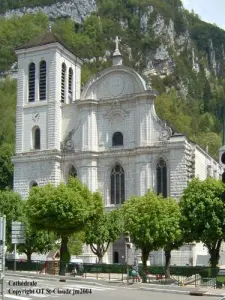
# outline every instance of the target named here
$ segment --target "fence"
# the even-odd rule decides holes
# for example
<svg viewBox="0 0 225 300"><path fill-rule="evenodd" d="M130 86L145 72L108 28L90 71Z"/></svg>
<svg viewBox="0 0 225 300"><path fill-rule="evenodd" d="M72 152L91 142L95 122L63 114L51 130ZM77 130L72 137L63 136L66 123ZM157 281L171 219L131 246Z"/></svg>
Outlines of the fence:
<svg viewBox="0 0 225 300"><path fill-rule="evenodd" d="M199 285L210 287L214 286L222 288L225 284L225 271L218 268L212 269L209 267L194 267L184 266L186 267L172 266L170 268L170 278L168 279L165 278L165 270L163 266L147 266L147 274L144 273L141 265L139 265L139 274L143 280L143 278L147 279L147 282L151 283L164 284L190 285L201 286ZM120 264L83 264L83 277L93 277L97 279L103 278L109 280L115 280L122 281L127 280L127 267L130 275L133 266L129 266ZM35 272L39 273L43 268L45 261L34 261L30 262L18 260L16 265L18 271L22 271ZM6 267L10 270L14 269L14 260L6 260ZM69 264L67 267L67 272L71 274L73 267L74 269L74 264Z"/></svg>

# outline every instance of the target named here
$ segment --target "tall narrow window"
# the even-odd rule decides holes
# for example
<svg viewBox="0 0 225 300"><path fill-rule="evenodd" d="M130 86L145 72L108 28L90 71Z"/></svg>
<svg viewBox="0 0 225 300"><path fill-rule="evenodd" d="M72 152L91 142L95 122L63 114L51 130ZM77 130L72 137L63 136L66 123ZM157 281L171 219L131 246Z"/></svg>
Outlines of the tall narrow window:
<svg viewBox="0 0 225 300"><path fill-rule="evenodd" d="M41 146L40 139L41 138L40 133L40 127L39 129L38 127L34 129L33 136L34 149L39 150Z"/></svg>
<svg viewBox="0 0 225 300"><path fill-rule="evenodd" d="M123 203L125 199L125 184L124 171L120 164L116 164L112 170L111 173L111 204L114 204L119 205Z"/></svg>
<svg viewBox="0 0 225 300"><path fill-rule="evenodd" d="M157 194L162 194L163 197L167 197L167 169L166 162L161 158L160 158L157 164L156 172L157 174Z"/></svg>
<svg viewBox="0 0 225 300"><path fill-rule="evenodd" d="M40 63L40 67L39 82L39 99L42 100L46 100L46 63L45 61L41 61Z"/></svg>
<svg viewBox="0 0 225 300"><path fill-rule="evenodd" d="M73 83L73 72L72 68L69 68L69 72L68 85L68 92L69 102L72 103L72 98L73 94L72 96L73 91L72 87Z"/></svg>
<svg viewBox="0 0 225 300"><path fill-rule="evenodd" d="M77 171L75 167L73 166L72 166L69 171L69 176L76 178L77 176Z"/></svg>
<svg viewBox="0 0 225 300"><path fill-rule="evenodd" d="M116 132L113 134L112 141L112 146L123 146L123 134L120 132Z"/></svg>
<svg viewBox="0 0 225 300"><path fill-rule="evenodd" d="M33 63L32 62L29 66L29 74L28 76L29 80L28 78L29 83L28 81L29 87L29 94L28 98L29 102L31 102L35 101L35 64Z"/></svg>
<svg viewBox="0 0 225 300"><path fill-rule="evenodd" d="M65 102L65 79L66 67L65 63L62 64L61 77L61 102Z"/></svg>

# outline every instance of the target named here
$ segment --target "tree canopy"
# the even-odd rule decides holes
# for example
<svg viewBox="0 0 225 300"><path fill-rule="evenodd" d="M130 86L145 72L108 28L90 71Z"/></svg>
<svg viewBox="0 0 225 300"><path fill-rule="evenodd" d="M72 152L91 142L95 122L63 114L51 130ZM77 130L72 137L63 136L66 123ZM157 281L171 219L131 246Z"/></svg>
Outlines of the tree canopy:
<svg viewBox="0 0 225 300"><path fill-rule="evenodd" d="M11 245L11 234L12 222L15 221L21 221L22 219L24 208L24 203L19 194L12 191L0 191L0 209L1 215L6 215L6 244L9 249L10 249Z"/></svg>
<svg viewBox="0 0 225 300"><path fill-rule="evenodd" d="M122 218L120 210L113 210L110 212L105 212L104 209L97 219L93 222L89 222L85 229L85 240L86 244L90 245L92 251L98 258L100 264L104 255L108 249L110 243L115 242L123 232L123 225Z"/></svg>
<svg viewBox="0 0 225 300"><path fill-rule="evenodd" d="M202 182L198 179L193 179L188 185L181 198L180 204L183 230L186 242L203 242L208 249L210 256L210 262L212 267L216 267L219 260L219 253L221 244L225 237L225 224L224 220L225 210L225 204L222 200L221 197L224 187L221 181L212 178L208 178Z"/></svg>
<svg viewBox="0 0 225 300"><path fill-rule="evenodd" d="M180 213L178 208L177 208L175 200L169 199L164 199L161 195L157 196L154 192L148 191L144 196L138 197L132 197L125 202L122 207L122 212L124 219L124 230L128 232L134 245L138 248L142 250L142 261L145 274L147 269L146 263L150 252L164 247L169 242L175 241L180 236L179 221Z"/></svg>
<svg viewBox="0 0 225 300"><path fill-rule="evenodd" d="M81 183L78 179L70 178L68 184L61 183L57 187L50 184L41 187L38 186L31 189L27 202L27 207L29 222L34 229L41 230L46 230L54 232L61 237L60 260L60 274L65 276L65 263L70 262L70 255L68 247L69 239L73 233L82 231L90 219L95 219L97 215L96 209L96 205L93 200L93 196L86 186Z"/></svg>

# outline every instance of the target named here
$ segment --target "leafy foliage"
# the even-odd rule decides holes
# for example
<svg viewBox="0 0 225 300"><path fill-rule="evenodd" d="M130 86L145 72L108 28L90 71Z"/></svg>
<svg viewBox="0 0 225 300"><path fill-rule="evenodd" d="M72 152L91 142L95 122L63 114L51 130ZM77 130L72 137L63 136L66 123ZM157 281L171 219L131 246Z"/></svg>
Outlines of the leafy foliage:
<svg viewBox="0 0 225 300"><path fill-rule="evenodd" d="M14 17L9 20L5 18L0 18L0 70L8 70L15 61L16 59L14 50L19 46L27 42L47 29L48 23L48 17L41 13L35 15L31 15L27 14L22 17Z"/></svg>
<svg viewBox="0 0 225 300"><path fill-rule="evenodd" d="M224 216L225 212L225 203L221 200L221 195L224 190L224 186L221 182L211 178L201 181L198 179L193 179L185 190L180 202L180 205L182 217L182 223L186 242L190 242L194 241L198 242L200 241L204 243L208 249L210 254L210 260L212 267L216 267L219 259L219 252L222 240L224 240L225 236L224 234L225 230Z"/></svg>
<svg viewBox="0 0 225 300"><path fill-rule="evenodd" d="M63 184L63 183L56 187L50 184L40 187L40 186L32 188L28 200L28 216L32 226L40 230L47 230L55 232L58 234L70 236L74 232L82 230L87 220L90 216L92 206L91 201L91 194L88 189L84 186L76 179L71 180L68 185Z"/></svg>
<svg viewBox="0 0 225 300"><path fill-rule="evenodd" d="M11 243L11 231L12 221L21 221L22 219L24 206L24 202L21 198L20 195L12 191L0 191L0 209L1 215L5 215L6 217L6 241L7 247L10 247Z"/></svg>
<svg viewBox="0 0 225 300"><path fill-rule="evenodd" d="M70 253L68 247L69 239L73 233L82 231L85 227L86 223L91 219L95 219L98 216L96 207L92 200L93 200L92 194L85 185L84 185L77 179L70 178L69 183L66 185L62 183L56 187L50 184L42 187L38 186L31 189L29 197L27 201L27 209L29 221L34 230L47 230L53 232L61 237L60 258L60 275L65 275L65 263L70 262Z"/></svg>
<svg viewBox="0 0 225 300"><path fill-rule="evenodd" d="M28 7L43 6L43 5L47 6L60 2L64 2L67 0L20 0L16 1L12 0L1 0L0 5L0 13L3 13L8 10L12 9L16 9L24 7Z"/></svg>
<svg viewBox="0 0 225 300"><path fill-rule="evenodd" d="M136 247L142 250L142 260L145 273L147 269L146 263L150 252L162 248L168 244L179 239L181 234L179 226L180 224L180 213L179 208L175 200L171 199L165 199L157 195L150 191L148 191L143 197L132 197L125 202L122 207L122 213L124 217L124 230L129 232L132 241Z"/></svg>
<svg viewBox="0 0 225 300"><path fill-rule="evenodd" d="M79 232L77 232L71 235L71 236L68 243L69 253L70 251L71 255L81 255L82 253L82 247L84 243L85 235L83 231Z"/></svg>
<svg viewBox="0 0 225 300"><path fill-rule="evenodd" d="M104 209L97 219L93 222L89 222L85 229L85 240L86 244L90 245L90 247L93 253L98 256L98 262L101 263L104 255L107 251L109 244L114 242L118 239L121 234L123 230L123 226L121 214L119 210L114 210L110 212L105 212Z"/></svg>

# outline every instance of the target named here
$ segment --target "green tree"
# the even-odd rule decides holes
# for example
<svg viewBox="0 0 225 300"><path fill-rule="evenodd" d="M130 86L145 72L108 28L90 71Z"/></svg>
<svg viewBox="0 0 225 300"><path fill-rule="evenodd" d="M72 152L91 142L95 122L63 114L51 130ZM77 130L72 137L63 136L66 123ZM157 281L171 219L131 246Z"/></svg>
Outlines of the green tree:
<svg viewBox="0 0 225 300"><path fill-rule="evenodd" d="M2 190L6 188L7 188L11 189L13 185L13 165L11 160L14 153L13 145L11 144L3 143L0 147L0 189Z"/></svg>
<svg viewBox="0 0 225 300"><path fill-rule="evenodd" d="M170 269L171 255L171 251L179 248L183 243L181 227L180 228L181 221L181 217L180 208L178 203L175 199L169 198L164 198L162 208L164 212L164 221L165 225L164 230L164 237L163 237L165 241L164 251L165 255L165 276L166 278L170 278Z"/></svg>
<svg viewBox="0 0 225 300"><path fill-rule="evenodd" d="M220 247L225 235L225 225L224 221L225 209L225 203L221 200L221 195L224 190L224 187L222 183L212 178L208 178L202 182L198 179L193 179L188 185L183 194L180 201L180 205L182 218L182 223L185 240L187 242L203 242L208 249L210 256L210 261L211 267L215 268L218 264Z"/></svg>
<svg viewBox="0 0 225 300"><path fill-rule="evenodd" d="M77 232L71 235L71 236L68 243L68 247L71 255L81 255L82 253L82 248L85 241L85 234L82 230L81 232Z"/></svg>
<svg viewBox="0 0 225 300"><path fill-rule="evenodd" d="M0 212L1 216L6 215L6 244L9 250L11 247L11 235L12 221L21 221L22 219L24 208L24 202L21 198L20 195L12 191L0 191Z"/></svg>
<svg viewBox="0 0 225 300"><path fill-rule="evenodd" d="M137 248L141 249L142 253L142 259L144 275L147 273L147 262L150 252L164 247L169 241L173 241L177 235L176 230L179 234L179 228L177 227L177 223L175 223L175 232L173 229L174 224L170 220L170 216L165 215L170 211L169 206L173 207L174 205L173 200L169 200L165 206L165 199L160 196L158 196L149 190L144 196L138 197L132 197L123 204L122 208L122 212L124 220L124 230L129 232L132 241ZM173 221L175 218L176 212L173 217ZM144 276L143 280L146 280L145 276Z"/></svg>
<svg viewBox="0 0 225 300"><path fill-rule="evenodd" d="M34 253L38 253L43 254L53 249L55 240L56 238L54 234L50 232L46 231L35 230L35 229L31 227L26 215L24 215L22 219L22 221L25 225L25 229L26 241L24 244L20 244L18 247L18 251L21 253L25 253L27 257L27 261L30 262L31 260L31 255ZM25 210L26 212L26 207Z"/></svg>
<svg viewBox="0 0 225 300"><path fill-rule="evenodd" d="M61 237L60 256L60 275L65 275L65 265L70 262L70 255L68 245L69 238L73 233L82 231L90 218L95 218L95 211L91 193L86 186L85 186L77 179L72 179L72 177L67 185L62 183L56 187L49 184L42 187L33 187L28 198L28 213L29 221L32 227L37 230L49 230Z"/></svg>
<svg viewBox="0 0 225 300"><path fill-rule="evenodd" d="M110 243L115 242L119 237L123 231L123 225L120 210L114 210L110 212L106 212L103 210L98 219L93 222L89 222L88 226L86 226L85 235L85 240L86 244L90 245L91 250L98 258L98 262L101 263L104 255L107 251ZM103 203L103 201L100 202Z"/></svg>

